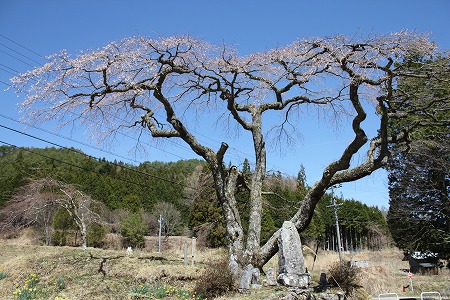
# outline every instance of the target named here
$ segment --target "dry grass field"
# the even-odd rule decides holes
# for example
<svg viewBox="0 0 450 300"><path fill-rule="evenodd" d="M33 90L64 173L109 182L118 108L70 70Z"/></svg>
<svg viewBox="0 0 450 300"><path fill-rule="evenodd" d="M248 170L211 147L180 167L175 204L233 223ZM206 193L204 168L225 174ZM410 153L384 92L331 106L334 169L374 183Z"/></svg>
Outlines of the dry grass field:
<svg viewBox="0 0 450 300"><path fill-rule="evenodd" d="M194 286L197 279L204 269L207 261L225 255L224 250L201 249L197 251L194 264L183 265L184 247L184 239L180 237L170 238L170 247L166 246L162 253L157 253L152 249L144 251L135 251L130 255L124 250L105 250L89 248L85 251L72 247L56 247L38 246L30 232L26 232L17 238L0 240L0 299L19 299L17 291L34 280L36 290L34 299L81 299L130 299L130 289L145 285L174 287L188 291ZM361 284L367 293L358 293L359 298L372 298L381 293L398 293L400 297L417 296L422 292L437 291L445 298L450 298L450 274L448 269L443 270L441 274L432 276L414 275L413 280L414 293L408 288L404 293L401 287L409 283L408 276L401 270L409 268L407 263L402 261L402 253L396 249L376 252L345 253L346 260L368 261L368 266L361 268ZM320 251L315 262L313 260L314 256L311 249L305 247L304 251L306 262L306 266L311 274L313 281L317 282L321 272L326 272L330 265L338 260L338 254ZM286 291L283 287L264 287L246 295L234 294L219 298L223 300L236 299L269 299ZM277 267L276 257L264 267ZM165 299L182 299L176 297Z"/></svg>
<svg viewBox="0 0 450 300"><path fill-rule="evenodd" d="M414 274L412 279L414 292L409 287L403 292L403 286L409 285L410 281L405 270L409 268L408 262L402 260L403 256L403 252L397 249L388 249L380 251L365 251L354 253L345 253L345 259L351 261L367 261L367 266L361 268L360 284L371 297L376 297L380 294L385 293L397 293L400 297L419 296L423 292L440 292L442 297L450 298L450 271L444 268L439 275L424 275ZM313 270L313 256L310 251L304 251L307 267L311 272L313 278L318 278L319 272L326 272L327 268L339 259L337 253L331 252L319 252Z"/></svg>

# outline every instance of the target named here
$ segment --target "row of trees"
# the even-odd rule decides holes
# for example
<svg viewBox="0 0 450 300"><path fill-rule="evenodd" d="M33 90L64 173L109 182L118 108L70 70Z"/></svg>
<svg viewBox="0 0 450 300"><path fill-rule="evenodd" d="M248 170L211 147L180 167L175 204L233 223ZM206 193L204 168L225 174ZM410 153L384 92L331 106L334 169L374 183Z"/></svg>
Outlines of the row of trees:
<svg viewBox="0 0 450 300"><path fill-rule="evenodd" d="M338 213L342 237L344 241L345 250L354 251L366 249L379 249L389 244L390 240L386 222L384 216L384 212L377 207L370 207L356 200L350 200L339 197L335 199L340 206ZM269 191L263 197L263 207L266 208L262 216L261 239L263 244L276 231L288 217L298 209L297 205L305 195L310 188L306 184L305 170L301 167L296 178L283 176L279 173L267 174L263 184L264 190ZM221 209L211 186L194 200L190 224L196 233L206 234L208 245L213 246L224 245L225 223L221 217ZM337 250L334 210L330 206L333 195L328 192L316 208L310 225L301 235L304 244L320 246L327 250ZM249 190L241 187L236 195L238 210L242 217L241 221L244 225L249 219ZM212 181L210 173L203 173L202 182ZM243 177L247 177L251 171L246 168L245 161L242 170Z"/></svg>
<svg viewBox="0 0 450 300"><path fill-rule="evenodd" d="M110 209L102 202L94 199L83 192L73 184L69 184L49 178L31 179L26 184L18 189L12 197L0 211L0 227L2 233L11 234L23 228L32 227L41 232L42 238L46 245L81 245L84 249L88 246L97 247L103 246L105 236L107 232L118 233L123 236L126 244L135 247L143 246L145 234L154 234L159 230L158 217L164 216L163 226L165 235L169 235L171 228L181 224L180 215L172 203L160 202L152 209L157 215L146 212L141 208L128 210L124 209Z"/></svg>
<svg viewBox="0 0 450 300"><path fill-rule="evenodd" d="M104 159L98 160L88 156L75 149L65 149L47 148L43 149L33 148L20 149L10 146L0 146L0 170L1 174L0 197L0 207L5 205L17 190L31 180L44 178L48 178L65 183L74 185L84 193L103 203L110 209L124 209L133 212L142 209L150 212L157 203L164 202L171 203L179 213L185 224L189 218L190 204L186 190L190 190L190 182L195 176L195 168L202 163L198 160L188 160L168 163L154 162L146 162L136 166L130 165L119 161L109 162ZM172 230L174 234L180 233L183 229L175 226Z"/></svg>
<svg viewBox="0 0 450 300"><path fill-rule="evenodd" d="M198 237L205 245L215 247L226 245L226 229L222 217L222 209L217 200L211 175L206 165L200 161L181 161L176 163L146 162L138 166L126 165L121 162L108 162L104 159L95 160L73 149L19 149L8 146L1 146L0 168L4 171L0 183L3 188L1 196L7 200L0 211L3 228L19 228L32 225L42 230L46 245L71 243L70 235L79 232L83 245L100 246L102 238L106 232L121 233L132 246L142 246L144 234L157 234L159 227L158 219L162 215L162 232L165 236L191 232ZM263 182L265 190L272 191L264 196L264 206L268 208L263 215L262 230L262 241L266 240L296 208L291 205L303 197L309 188L306 184L306 176L302 167L297 178L283 176L279 173L268 174ZM337 199L343 206L339 213L342 226L359 235L359 244L354 243L353 249L367 247L366 236L373 226L387 228L378 208L371 208L353 200ZM334 221L331 209L326 206L331 197L328 193L318 207L310 229L302 235L305 243L318 243L330 249L329 242ZM249 163L245 159L241 170L243 183L237 195L239 211L243 217L242 222L249 222L249 191L245 184L252 172ZM178 186L185 188L182 193L177 189L164 190L163 198L150 206L149 202L161 195L171 178L178 178ZM154 187L153 191L142 185L151 180ZM147 179L143 179L143 166L147 167ZM15 177L17 185L7 185ZM164 177L153 176L158 170ZM114 195L104 191L117 191ZM93 190L93 194L84 192Z"/></svg>

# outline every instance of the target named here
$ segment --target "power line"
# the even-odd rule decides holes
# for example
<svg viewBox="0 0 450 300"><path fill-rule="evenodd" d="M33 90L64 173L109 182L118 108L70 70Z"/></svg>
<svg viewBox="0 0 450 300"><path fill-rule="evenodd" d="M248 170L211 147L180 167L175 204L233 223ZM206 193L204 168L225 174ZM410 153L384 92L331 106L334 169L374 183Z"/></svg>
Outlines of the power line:
<svg viewBox="0 0 450 300"><path fill-rule="evenodd" d="M36 126L27 124L26 126L36 129L41 131L58 137L69 141L77 143L86 147L100 151L126 160L135 162L136 163L140 163L140 161L114 153L110 151L79 141L59 134L50 131ZM138 142L157 149L158 150L177 157L181 159L185 159L183 157L160 148L141 141L118 131L117 133L127 138L135 140ZM4 115L0 113L0 117L7 119L20 124L24 124L24 123L11 117ZM85 118L81 114L80 117Z"/></svg>
<svg viewBox="0 0 450 300"><path fill-rule="evenodd" d="M19 52L14 49L11 48L2 43L0 43L0 45L9 50L10 50L15 53L23 57L28 59L33 62L37 63L39 65L43 65L39 62L38 62Z"/></svg>
<svg viewBox="0 0 450 300"><path fill-rule="evenodd" d="M9 87L11 87L13 86L9 84L1 80L0 79L0 83L1 83Z"/></svg>
<svg viewBox="0 0 450 300"><path fill-rule="evenodd" d="M243 161L243 158L248 158L249 155L253 157L253 154L246 153L235 147L230 147L230 149L234 150L234 154L229 153L230 156L235 158L235 159ZM0 35L1 37L28 51L41 58L46 59L46 58L34 51L29 48L24 46L17 42L1 34ZM129 138L133 139L139 142L155 148L159 150L182 159L185 159L178 155L152 145L150 145L139 140L131 137L120 132L118 132L119 134ZM14 52L42 66L42 64L27 56L1 43L0 44ZM167 141L171 143L177 147L187 150L191 150L189 147L181 145L172 140ZM3 52L17 60L18 60L29 66L34 67L26 62L10 54L0 50L2 52ZM216 143L220 144L221 142L197 132L192 131ZM18 73L16 74L12 74L11 72L4 70L6 72L10 74L16 75L21 73L5 65L1 64L10 70ZM282 169L274 164L269 162L268 164L274 167L278 170ZM2 83L10 87L13 85L0 81ZM236 153L240 153L244 155L243 157ZM250 164L254 164L253 160Z"/></svg>
<svg viewBox="0 0 450 300"><path fill-rule="evenodd" d="M0 143L13 147L17 149L21 149L32 154L56 161L79 169L93 173L99 176L103 175L99 173L92 170L87 169L77 165L58 159L39 153L38 153L27 148L23 148L0 140ZM122 178L118 178L114 177L114 179L128 183L130 183L141 186L142 187L146 187L139 183L138 183L128 180Z"/></svg>
<svg viewBox="0 0 450 300"><path fill-rule="evenodd" d="M139 161L114 153L113 152L102 149L77 140L52 132L36 126L31 125L27 125L27 126L41 131L58 137L69 141L74 142L93 149L121 158L127 160L132 161L136 163L140 163ZM21 122L11 117L6 116L0 113L0 117L7 119L20 124L24 124Z"/></svg>
<svg viewBox="0 0 450 300"><path fill-rule="evenodd" d="M25 49L41 58L45 58L43 56L32 50L22 45L7 37L1 34L0 35L0 36L9 41Z"/></svg>
<svg viewBox="0 0 450 300"><path fill-rule="evenodd" d="M36 67L32 65L19 58L18 58L3 50L0 50L0 52L2 52L11 57L31 67Z"/></svg>
<svg viewBox="0 0 450 300"><path fill-rule="evenodd" d="M9 67L5 65L0 63L0 67L1 65L0 69L7 73L15 76L18 75L18 72ZM15 73L11 72L10 70L14 71L15 72L17 73ZM9 70L4 69L6 68L9 69Z"/></svg>
<svg viewBox="0 0 450 300"><path fill-rule="evenodd" d="M0 127L4 128L11 131L36 139L54 146L68 150L85 156L92 159L99 161L100 159L84 153L81 151L71 148L66 147L46 140L20 131L0 124ZM171 183L179 185L186 188L189 188L194 189L191 187L189 187L182 184L178 182L165 178L152 174L144 172L122 165L112 162L108 162L111 164L143 175L148 176L165 181Z"/></svg>

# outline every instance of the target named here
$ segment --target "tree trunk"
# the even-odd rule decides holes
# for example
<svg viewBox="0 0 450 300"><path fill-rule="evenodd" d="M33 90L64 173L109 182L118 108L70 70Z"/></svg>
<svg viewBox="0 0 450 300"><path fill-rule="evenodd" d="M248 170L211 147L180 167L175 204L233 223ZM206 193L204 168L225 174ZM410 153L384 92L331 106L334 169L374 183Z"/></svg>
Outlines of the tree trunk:
<svg viewBox="0 0 450 300"><path fill-rule="evenodd" d="M262 213L262 184L266 170L266 154L262 130L262 112L255 108L252 112L252 125L248 127L252 132L256 160L255 169L252 175L251 183L249 184L250 194L249 204L250 208L248 232L246 238L246 242L244 246L244 232L237 206L235 197L237 186L236 184L239 174L237 167L233 166L227 172L221 167L223 163L219 152L214 159L209 156L207 160L210 166L214 166L212 170L216 188L217 195L221 202L226 223L229 258L229 264L235 284L238 283L243 270L250 264L256 266L255 258L260 251L261 219Z"/></svg>
<svg viewBox="0 0 450 300"><path fill-rule="evenodd" d="M250 185L250 207L249 224L246 247L245 256L243 263L244 263L243 267L250 263L254 266L255 262L253 261L260 248L261 222L262 212L262 186L266 170L266 153L264 140L262 132L262 112L258 109L254 109L252 112L252 132L255 155L256 159L254 173L253 171L252 181Z"/></svg>
<svg viewBox="0 0 450 300"><path fill-rule="evenodd" d="M52 245L51 244L51 229L52 227L50 225L46 224L44 229L45 235L45 240L46 246Z"/></svg>
<svg viewBox="0 0 450 300"><path fill-rule="evenodd" d="M82 243L82 249L85 250L87 249L87 228L84 222L83 222L80 227L80 235Z"/></svg>
<svg viewBox="0 0 450 300"><path fill-rule="evenodd" d="M237 176L238 176L238 171L236 167L232 167L228 173L225 184L225 198L222 202L226 221L227 237L228 241L229 263L230 268L234 281L237 282L243 267L240 261L242 259L244 251L244 245L243 241L244 235L239 213L237 209L236 201L235 197Z"/></svg>

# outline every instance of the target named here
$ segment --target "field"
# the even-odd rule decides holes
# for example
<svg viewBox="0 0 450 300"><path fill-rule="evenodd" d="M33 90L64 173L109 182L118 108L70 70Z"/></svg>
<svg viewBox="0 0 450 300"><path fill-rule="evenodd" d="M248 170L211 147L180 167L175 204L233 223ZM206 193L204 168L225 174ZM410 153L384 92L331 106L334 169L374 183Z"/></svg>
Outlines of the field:
<svg viewBox="0 0 450 300"><path fill-rule="evenodd" d="M134 251L131 255L125 250L105 250L89 248L85 251L72 247L58 247L38 246L28 232L17 238L0 241L0 299L19 299L17 290L24 292L24 287L34 287L34 298L22 298L27 299L131 299L132 291L145 286L176 289L188 292L194 287L195 281L204 269L207 261L225 255L224 250L200 249L196 252L194 265L183 263L184 251L184 242L190 239L178 237L170 238L161 254L152 250L148 251ZM403 270L408 268L407 262L402 262L402 252L392 249L375 252L361 252L353 254L345 253L346 260L367 261L367 266L361 268L361 284L367 293L358 293L359 298L370 298L382 293L397 293L401 296L418 296L421 292L438 291L444 298L450 298L450 274L448 269L444 269L440 275L427 276L423 275L413 275L413 293L409 287L403 293L403 286L409 285L409 279ZM312 276L313 281L317 282L321 272L327 272L327 268L338 260L338 254L319 250L315 263L313 251L305 246L304 251L307 267ZM250 295L233 294L219 299L275 299L276 295L282 295L286 290L282 287L264 287L253 291ZM277 266L276 257L266 265L265 269ZM172 296L165 299L183 299Z"/></svg>

